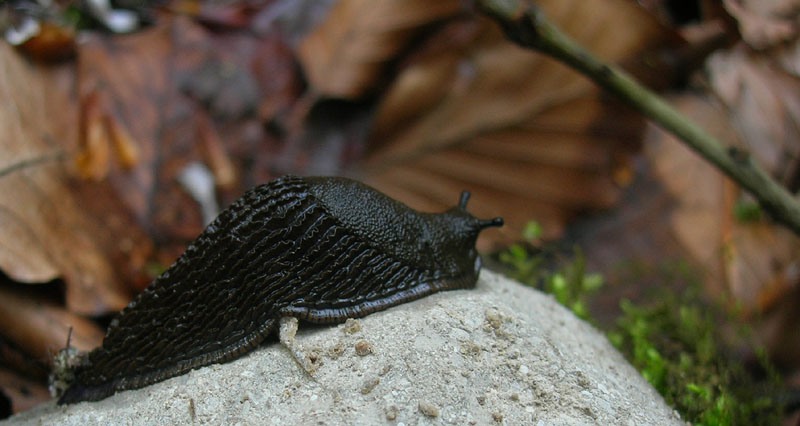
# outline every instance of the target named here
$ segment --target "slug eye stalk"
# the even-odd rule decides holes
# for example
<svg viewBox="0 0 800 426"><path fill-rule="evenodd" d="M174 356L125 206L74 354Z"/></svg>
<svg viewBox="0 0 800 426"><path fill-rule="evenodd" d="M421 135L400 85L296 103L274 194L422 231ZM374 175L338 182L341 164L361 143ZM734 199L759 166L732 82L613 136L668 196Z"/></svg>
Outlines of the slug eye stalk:
<svg viewBox="0 0 800 426"><path fill-rule="evenodd" d="M459 208L463 210L466 210L468 200L469 200L471 195L469 191L465 190L461 193L461 194L459 202Z"/></svg>
<svg viewBox="0 0 800 426"><path fill-rule="evenodd" d="M501 227L505 224L503 218L499 217L496 217L492 219L478 220L477 223L476 230L479 231L491 227Z"/></svg>
<svg viewBox="0 0 800 426"><path fill-rule="evenodd" d="M475 232L479 232L484 229L491 227L502 227L504 224L504 220L500 217L496 217L492 219L484 219L486 220L476 219L474 220L472 228ZM463 190L460 196L458 207L462 211L466 212L467 204L471 196L470 192L466 190Z"/></svg>

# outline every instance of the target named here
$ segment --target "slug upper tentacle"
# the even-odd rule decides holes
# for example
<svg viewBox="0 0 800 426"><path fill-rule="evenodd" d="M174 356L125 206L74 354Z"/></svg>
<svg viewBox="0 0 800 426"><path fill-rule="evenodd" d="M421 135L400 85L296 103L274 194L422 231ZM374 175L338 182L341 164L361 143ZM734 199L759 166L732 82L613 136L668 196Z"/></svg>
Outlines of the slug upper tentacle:
<svg viewBox="0 0 800 426"><path fill-rule="evenodd" d="M90 352L87 361L75 369L75 381L60 398L59 404L102 399L120 390L139 388L205 365L233 359L257 347L266 336L276 328L279 317L288 316L319 323L334 323L365 315L442 290L473 287L481 264L474 246L479 232L488 227L502 226L502 219L478 220L465 211L469 193L463 191L457 206L441 214L419 213L362 183L344 178L306 178L287 176L249 190L214 220L167 271L160 276L112 321L101 347Z"/></svg>

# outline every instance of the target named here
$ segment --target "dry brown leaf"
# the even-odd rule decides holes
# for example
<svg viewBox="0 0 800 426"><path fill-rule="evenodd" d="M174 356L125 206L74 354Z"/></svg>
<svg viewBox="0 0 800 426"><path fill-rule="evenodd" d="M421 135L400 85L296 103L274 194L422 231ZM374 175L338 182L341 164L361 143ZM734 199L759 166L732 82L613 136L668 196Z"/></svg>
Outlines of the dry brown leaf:
<svg viewBox="0 0 800 426"><path fill-rule="evenodd" d="M130 233L117 234L113 237L104 233L108 229L86 214L72 189L61 158L68 158L68 150L75 146L77 116L70 116L69 111L75 111L61 89L46 85L48 81L58 80L58 76L44 76L41 71L26 64L7 45L1 45L0 54L3 71L0 75L0 95L5 101L0 107L0 121L4 130L0 136L0 171L0 224L0 268L12 279L22 282L44 282L60 278L66 282L66 298L68 306L76 312L92 315L120 309L130 299L117 273L126 273L127 269L114 267L108 256L125 250L120 247Z"/></svg>
<svg viewBox="0 0 800 426"><path fill-rule="evenodd" d="M335 4L323 23L304 39L298 51L298 55L311 85L319 95L352 99L362 96L376 86L388 62L396 58L426 26L454 15L460 11L461 3L455 0L434 1L415 0L341 0Z"/></svg>
<svg viewBox="0 0 800 426"><path fill-rule="evenodd" d="M560 235L566 223L582 210L610 207L619 195L618 182L631 174L620 169L631 166L627 157L636 146L642 123L635 113L600 100L599 91L592 83L553 60L519 48L507 41L492 22L456 23L443 30L463 35L461 45L423 57L404 68L380 102L370 144L372 150L364 169L367 181L418 208L441 209L453 202L438 188L471 189L476 193L473 209L488 216L509 216L508 227L485 234L492 241L516 240L525 223L533 218L543 224L549 238ZM672 37L645 12L629 2L610 0L577 6L571 2L545 1L538 3L553 20L599 56L616 62ZM514 206L514 213L498 210L503 206ZM458 31L452 26L469 26Z"/></svg>
<svg viewBox="0 0 800 426"><path fill-rule="evenodd" d="M717 170L673 137L657 131L658 136L648 143L645 153L654 165L654 173L678 202L673 212L672 226L677 237L689 251L692 259L702 264L708 274L708 284L715 296L721 300L728 293L748 311L764 310L776 286L782 286L785 290L794 286L792 271L800 267L796 259L800 256L800 240L789 231L765 222L743 223L733 217L734 206L742 197L740 190ZM684 96L675 102L683 112L697 120L723 140L733 144L742 139L730 128L729 119L720 109L700 99Z"/></svg>
<svg viewBox="0 0 800 426"><path fill-rule="evenodd" d="M749 52L745 46L740 45L730 51L720 52L711 57L708 62L708 71L713 89L729 111L731 121L741 136L744 145L771 174L791 187L798 184L791 181L797 178L800 171L800 142L800 83L796 77L787 74L772 66L767 57Z"/></svg>
<svg viewBox="0 0 800 426"><path fill-rule="evenodd" d="M711 88L725 108L727 124L736 132L741 147L753 156L764 168L791 190L796 191L800 185L800 94L798 55L800 44L796 23L800 4L795 0L760 1L725 1L726 8L739 22L744 41L727 50L718 52L709 59L707 67ZM800 296L800 239L790 232L767 221L742 223L732 218L732 211L740 201L753 202L728 181L721 190L702 192L708 198L724 198L715 211L705 213L711 217L716 216L716 223L687 224L684 235L715 229L718 234L705 242L700 238L684 240L690 251L695 252L703 245L718 252L701 259L707 265L712 261L718 288L749 312L759 312L758 333L775 358L795 365L800 353L800 332L797 326L796 301ZM683 193L675 195L685 200L688 196Z"/></svg>
<svg viewBox="0 0 800 426"><path fill-rule="evenodd" d="M800 77L800 28L797 24L800 13L800 2L796 0L725 0L724 4L726 9L739 23L739 29L745 43L768 58L774 67L796 77Z"/></svg>
<svg viewBox="0 0 800 426"><path fill-rule="evenodd" d="M789 230L764 221L744 223L734 217L734 205L744 197L740 189L713 167L674 138L660 130L654 130L653 137L647 143L645 153L654 166L654 172L677 202L670 211L674 235L689 253L689 259L702 264L707 292L718 300L727 300L744 309L746 313L761 312L760 336L777 357L784 359L800 356L800 346L783 344L799 338L794 311L786 309L786 302L797 299L800 280L800 239ZM683 113L692 117L722 140L734 144L740 139L730 124L730 118L719 107L692 95L685 95L674 102Z"/></svg>
<svg viewBox="0 0 800 426"><path fill-rule="evenodd" d="M651 125L649 135L643 153L653 167L653 174L676 202L670 209L670 226L676 238L689 253L688 258L703 266L709 292L717 299L724 298L728 286L725 274L725 258L724 241L732 223L732 211L730 185L722 174L673 136ZM701 123L705 129L724 141L734 144L737 140L724 113L704 99L688 95L671 99L671 103L686 115Z"/></svg>
<svg viewBox="0 0 800 426"><path fill-rule="evenodd" d="M798 34L796 23L797 14L800 10L800 3L796 0L724 0L723 4L728 12L737 19L742 37L749 44L758 49L762 49L796 39Z"/></svg>
<svg viewBox="0 0 800 426"><path fill-rule="evenodd" d="M776 36L770 23L764 23L753 17L776 19L786 19L797 14L797 2L742 2L735 7L733 1L725 3L728 8L741 8L732 11L743 27L765 25L760 30L761 39L753 40L754 35L743 30L744 41L766 50L754 51L746 44L740 43L729 50L718 52L708 60L707 69L712 89L726 108L728 119L738 135L742 146L769 172L792 190L796 190L800 184L800 85L797 79L797 65L785 67L786 47L799 44L796 29L792 23L792 34ZM733 221L723 236L725 278L728 289L737 301L750 311L771 311L783 304L782 299L796 292L800 281L797 271L800 266L796 260L800 252L800 240L792 234L771 224L761 222L745 225ZM724 212L728 212L742 196L732 187ZM771 333L776 338L780 338L779 333Z"/></svg>
<svg viewBox="0 0 800 426"><path fill-rule="evenodd" d="M674 211L672 225L678 238L691 254L691 258L704 265L709 279L707 283L717 299L729 294L748 311L766 311L774 301L776 288L782 288L781 295L796 286L800 264L797 260L800 255L800 239L789 231L766 222L742 223L733 216L734 205L743 197L741 191L717 170L674 138L657 131L658 136L649 141L645 152L654 165L654 172L678 201ZM729 118L720 109L690 95L679 99L677 105L684 113L693 117L723 140L735 143L740 137L730 129Z"/></svg>
<svg viewBox="0 0 800 426"><path fill-rule="evenodd" d="M104 334L103 330L94 323L57 305L53 302L32 292L15 289L10 286L1 286L0 291L0 325L4 334L28 354L41 362L52 365L53 356L57 351L66 347L68 336L71 345L80 350L91 350L100 344Z"/></svg>

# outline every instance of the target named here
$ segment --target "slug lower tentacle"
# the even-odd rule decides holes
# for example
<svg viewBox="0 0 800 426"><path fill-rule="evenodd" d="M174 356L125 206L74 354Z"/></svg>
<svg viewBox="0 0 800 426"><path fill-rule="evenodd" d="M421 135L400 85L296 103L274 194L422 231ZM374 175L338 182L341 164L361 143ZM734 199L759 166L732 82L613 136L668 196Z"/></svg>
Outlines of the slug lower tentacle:
<svg viewBox="0 0 800 426"><path fill-rule="evenodd" d="M215 219L168 270L160 276L112 321L101 347L89 352L87 361L75 369L75 380L61 397L59 404L102 399L120 390L139 388L206 365L231 360L255 348L276 326L280 317L289 316L317 323L334 323L365 315L442 290L474 287L481 264L474 245L480 231L488 227L502 226L502 219L478 220L465 210L470 193L464 191L457 206L441 214L419 213L364 184L345 178L316 177L306 178L287 176L250 190Z"/></svg>

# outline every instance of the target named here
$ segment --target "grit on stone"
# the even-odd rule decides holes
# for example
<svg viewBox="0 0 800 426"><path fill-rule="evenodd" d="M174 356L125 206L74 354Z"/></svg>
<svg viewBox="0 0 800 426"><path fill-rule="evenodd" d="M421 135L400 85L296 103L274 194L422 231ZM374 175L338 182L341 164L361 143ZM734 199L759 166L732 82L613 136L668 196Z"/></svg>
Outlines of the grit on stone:
<svg viewBox="0 0 800 426"><path fill-rule="evenodd" d="M280 425L331 424L365 425L382 424L528 424L679 425L684 424L651 386L624 359L601 334L546 295L491 272L483 271L476 289L444 292L359 319L360 327L351 322L337 326L310 328L302 323L293 344L295 353L317 361L311 374L303 370L285 345L271 344L233 362L206 367L142 389L122 392L98 402L59 406L51 402L1 423L78 425L137 424L273 424Z"/></svg>

